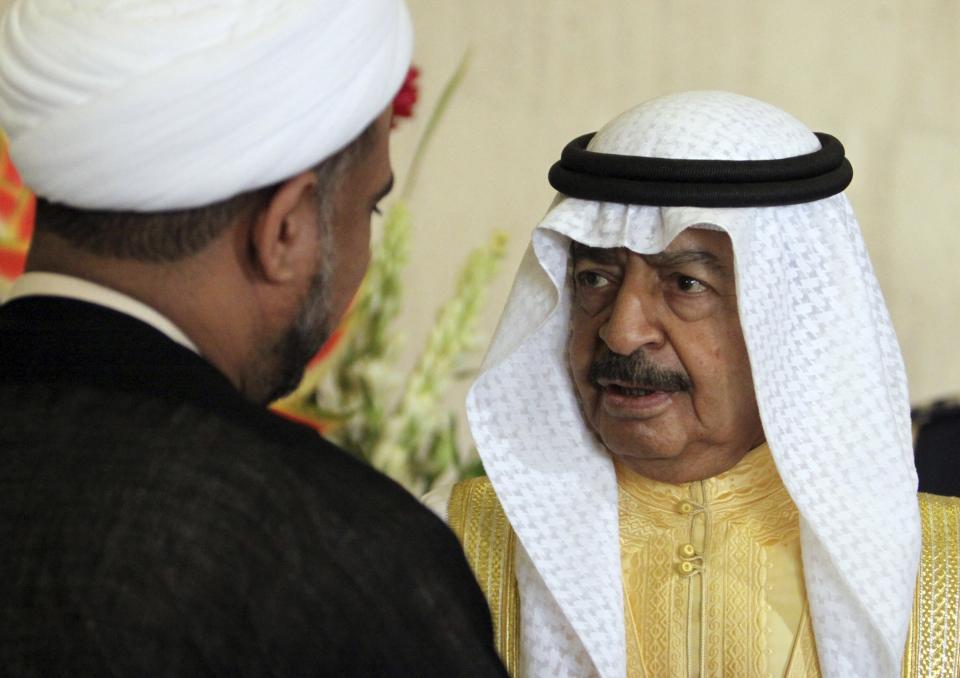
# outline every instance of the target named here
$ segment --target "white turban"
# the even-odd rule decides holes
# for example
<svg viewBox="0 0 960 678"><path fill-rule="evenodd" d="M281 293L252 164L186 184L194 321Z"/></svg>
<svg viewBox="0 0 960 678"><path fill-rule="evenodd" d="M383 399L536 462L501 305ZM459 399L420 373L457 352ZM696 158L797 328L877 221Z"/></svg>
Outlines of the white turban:
<svg viewBox="0 0 960 678"><path fill-rule="evenodd" d="M799 510L804 574L821 669L826 678L897 676L911 610L920 549L920 531L905 374L898 345L854 215L844 194L813 202L772 208L703 208L626 205L567 198L557 201L535 231L482 371L468 396L468 417L485 469L519 538L517 572L521 601L521 667L550 667L551 675L624 677L626 668L616 477L610 456L587 428L577 402L565 355L571 305L567 271L570 239L596 247L626 247L637 253L659 253L684 229L695 226L726 230L733 243L739 311L764 431L782 480ZM767 104L724 92L692 92L655 99L621 115L593 137L589 150L625 155L714 160L776 159L812 153L821 147L816 137L796 119Z"/></svg>
<svg viewBox="0 0 960 678"><path fill-rule="evenodd" d="M11 156L25 183L42 197L82 208L157 211L201 206L288 178L323 161L357 137L391 101L407 73L412 47L412 28L404 0L12 0L0 20L0 123L9 138Z"/></svg>

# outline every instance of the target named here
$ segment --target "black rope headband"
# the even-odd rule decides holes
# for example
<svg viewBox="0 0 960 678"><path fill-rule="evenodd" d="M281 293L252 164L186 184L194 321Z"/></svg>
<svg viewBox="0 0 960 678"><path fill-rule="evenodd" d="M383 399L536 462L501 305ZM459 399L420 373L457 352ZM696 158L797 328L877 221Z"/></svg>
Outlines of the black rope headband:
<svg viewBox="0 0 960 678"><path fill-rule="evenodd" d="M601 153L585 150L594 133L575 138L564 148L560 160L551 167L548 177L553 188L568 196L597 201L662 206L733 207L761 207L811 202L840 193L852 180L852 165L845 159L843 145L832 135L815 133L823 148L812 153L781 159L744 161L672 159Z"/></svg>

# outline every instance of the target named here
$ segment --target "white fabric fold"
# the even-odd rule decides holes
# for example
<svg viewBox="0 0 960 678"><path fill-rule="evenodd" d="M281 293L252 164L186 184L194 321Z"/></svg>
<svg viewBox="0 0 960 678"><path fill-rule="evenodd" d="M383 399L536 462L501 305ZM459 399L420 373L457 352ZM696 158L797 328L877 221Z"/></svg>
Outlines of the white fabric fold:
<svg viewBox="0 0 960 678"><path fill-rule="evenodd" d="M164 2L124 0L12 0L0 20L0 122L10 139L10 154L25 183L42 197L80 207L156 211L205 205L285 179L322 161L354 139L391 102L409 67L413 32L404 0L183 0Z"/></svg>
<svg viewBox="0 0 960 678"><path fill-rule="evenodd" d="M568 371L566 349L569 322L568 255L570 239L600 247L626 247L638 253L661 252L680 231L693 227L723 229L732 238L740 315L766 438L785 484L800 512L803 566L821 668L825 678L898 676L919 560L920 536L905 373L899 348L855 218L845 195L812 203L774 208L717 209L628 206L567 198L557 201L535 230L483 368L467 399L470 427L487 472L524 549L517 566L523 612L521 662L528 675L625 676L626 666L615 473L608 455L584 424ZM620 116L592 139L591 150L632 155L730 160L790 157L818 149L816 137L802 124L772 106L741 96L719 92L692 92L656 99Z"/></svg>

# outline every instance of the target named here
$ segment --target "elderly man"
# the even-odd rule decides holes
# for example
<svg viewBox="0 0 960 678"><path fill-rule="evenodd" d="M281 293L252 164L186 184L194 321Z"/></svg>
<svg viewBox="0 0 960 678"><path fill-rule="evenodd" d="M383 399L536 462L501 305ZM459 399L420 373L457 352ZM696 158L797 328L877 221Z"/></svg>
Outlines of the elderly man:
<svg viewBox="0 0 960 678"><path fill-rule="evenodd" d="M573 140L549 175L560 195L535 232L485 364L468 397L468 419L489 477L457 484L446 506L494 612L498 646L511 671L522 676L892 676L957 675L959 503L923 495L918 506L904 371L893 331L849 204L841 193L853 175L839 142L765 103L723 92L694 92L659 98L622 114L597 133Z"/></svg>
<svg viewBox="0 0 960 678"><path fill-rule="evenodd" d="M346 306L367 267L371 215L393 182L388 151L389 105L409 66L412 33L403 0L236 0L178 3L159 0L14 0L0 18L0 123L9 135L12 158L41 201L27 269L0 310L0 668L4 675L193 676L502 675L485 602L452 533L402 489L307 430L270 414L262 405L291 388Z"/></svg>

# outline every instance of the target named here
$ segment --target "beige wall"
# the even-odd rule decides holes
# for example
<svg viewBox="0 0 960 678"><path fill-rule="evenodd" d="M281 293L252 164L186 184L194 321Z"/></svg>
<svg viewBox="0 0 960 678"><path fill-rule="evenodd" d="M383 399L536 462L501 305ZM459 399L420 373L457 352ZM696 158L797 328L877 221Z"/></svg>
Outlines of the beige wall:
<svg viewBox="0 0 960 678"><path fill-rule="evenodd" d="M544 175L564 144L576 135L596 129L614 115L646 99L669 92L690 89L727 89L766 100L791 112L814 129L831 132L843 141L856 171L849 194L857 212L904 351L914 402L960 390L960 223L960 85L960 1L956 0L528 0L409 0L417 31L416 62L421 66L423 95L419 118L398 130L393 151L400 184L413 144L440 89L468 45L472 48L472 67L435 140L412 202L416 231L403 320L409 354L421 343L434 311L448 293L461 258L497 227L511 236L508 259L491 297L482 332L489 337L531 231L553 195Z"/></svg>

